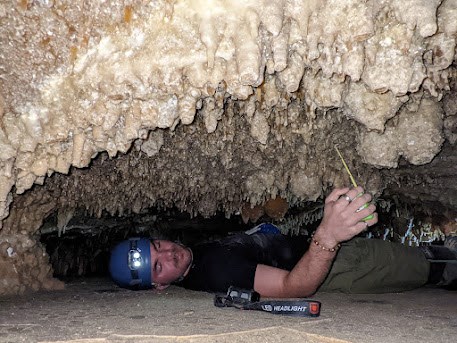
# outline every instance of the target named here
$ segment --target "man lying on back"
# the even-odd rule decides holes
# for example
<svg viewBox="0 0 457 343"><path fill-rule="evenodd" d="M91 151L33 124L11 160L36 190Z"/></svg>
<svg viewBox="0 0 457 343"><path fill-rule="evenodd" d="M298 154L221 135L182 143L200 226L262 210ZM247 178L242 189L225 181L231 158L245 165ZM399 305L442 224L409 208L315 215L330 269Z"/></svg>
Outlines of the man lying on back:
<svg viewBox="0 0 457 343"><path fill-rule="evenodd" d="M353 238L378 221L375 205L364 206L373 199L359 187L334 189L326 199L323 218L309 244L304 237L291 237L266 233L238 234L219 241L203 243L191 248L170 241L139 238L132 238L117 245L113 250L109 267L112 278L119 286L132 289L164 289L173 283L189 289L212 292L226 292L229 286L254 290L264 297L308 297L318 290L357 293L395 292L417 288L429 282L451 287L456 285L455 263L433 263L429 260L456 260L457 252L444 247L413 248L380 240Z"/></svg>

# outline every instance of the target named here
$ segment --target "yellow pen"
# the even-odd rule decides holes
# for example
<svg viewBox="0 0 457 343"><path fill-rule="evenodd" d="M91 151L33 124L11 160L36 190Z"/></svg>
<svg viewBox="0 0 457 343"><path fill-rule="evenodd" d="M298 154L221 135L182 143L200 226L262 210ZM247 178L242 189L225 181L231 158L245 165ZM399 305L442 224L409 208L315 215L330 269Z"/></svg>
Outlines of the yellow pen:
<svg viewBox="0 0 457 343"><path fill-rule="evenodd" d="M342 155L337 147L335 145L335 148L342 162L344 167L347 172L354 187L357 187L357 184L354 178L345 161ZM372 214L362 219L364 221L366 221L371 219L375 216ZM365 208L369 206L367 202L362 208Z"/></svg>

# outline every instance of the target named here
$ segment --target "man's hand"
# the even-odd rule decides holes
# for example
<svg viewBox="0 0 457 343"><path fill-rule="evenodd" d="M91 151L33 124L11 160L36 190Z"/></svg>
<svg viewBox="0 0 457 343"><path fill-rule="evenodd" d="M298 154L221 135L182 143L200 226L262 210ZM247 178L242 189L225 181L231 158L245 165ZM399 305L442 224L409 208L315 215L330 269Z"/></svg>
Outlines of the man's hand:
<svg viewBox="0 0 457 343"><path fill-rule="evenodd" d="M369 203L372 199L371 195L365 192L361 186L352 189L342 188L333 190L325 200L324 215L322 220L314 236L316 240L323 246L327 248L332 248L336 246L340 243L349 240L377 222L378 218L375 205ZM368 220L363 220L368 216L372 215L372 218ZM369 204L367 207L364 208L365 204Z"/></svg>
<svg viewBox="0 0 457 343"><path fill-rule="evenodd" d="M363 188L359 187L352 189L348 188L336 189L326 198L323 219L314 236L319 245L311 244L309 249L297 264L291 272L262 264L257 265L254 281L254 289L265 297L305 297L314 293L324 280L329 271L336 252L330 250L340 243L350 239L377 222L378 218L373 203L365 208L365 204L369 203L372 198L370 194L363 194ZM363 219L372 214L374 218L367 220Z"/></svg>

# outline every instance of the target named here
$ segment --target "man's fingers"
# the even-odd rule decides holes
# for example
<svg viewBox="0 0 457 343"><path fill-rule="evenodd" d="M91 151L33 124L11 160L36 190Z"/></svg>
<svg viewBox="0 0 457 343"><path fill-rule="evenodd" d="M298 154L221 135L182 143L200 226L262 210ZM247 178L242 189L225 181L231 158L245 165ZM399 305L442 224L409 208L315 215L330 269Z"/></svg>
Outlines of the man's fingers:
<svg viewBox="0 0 457 343"><path fill-rule="evenodd" d="M361 221L359 222L355 225L357 233L358 234L364 231L368 230L369 226L369 224L367 222Z"/></svg>
<svg viewBox="0 0 457 343"><path fill-rule="evenodd" d="M348 191L341 195L339 198L337 203L343 207L349 206L350 205L354 202L358 203L360 202L359 198L364 195L363 194L363 188L359 186L360 187L357 187L352 189L348 189ZM354 208L355 204L353 207Z"/></svg>
<svg viewBox="0 0 457 343"><path fill-rule="evenodd" d="M327 197L326 196L325 203L333 202L338 200L340 196L348 192L349 191L349 187L344 187L346 188L338 188L334 189Z"/></svg>
<svg viewBox="0 0 457 343"><path fill-rule="evenodd" d="M369 217L375 214L376 208L376 206L372 204L365 204L355 210L351 209L351 215L353 219L354 220L358 222L359 221L366 221L363 219L367 218L367 220L370 220L374 217Z"/></svg>
<svg viewBox="0 0 457 343"><path fill-rule="evenodd" d="M363 220L357 223L357 229L361 232L366 230L371 226L377 223L378 221L378 215L375 211L373 214L372 212L372 218L368 220Z"/></svg>
<svg viewBox="0 0 457 343"><path fill-rule="evenodd" d="M355 212L359 212L365 208L367 208L372 198L370 194L366 193L361 195L356 195L355 199L351 202L349 208L350 210Z"/></svg>
<svg viewBox="0 0 457 343"><path fill-rule="evenodd" d="M351 239L361 233L368 230L370 226L374 225L377 221L377 214L375 213L372 220L364 221L362 220L356 223L352 226L348 227L345 235L347 235L344 240L348 240Z"/></svg>
<svg viewBox="0 0 457 343"><path fill-rule="evenodd" d="M367 221L369 225L370 226L375 225L378 221L378 213L376 212L373 213L373 218Z"/></svg>

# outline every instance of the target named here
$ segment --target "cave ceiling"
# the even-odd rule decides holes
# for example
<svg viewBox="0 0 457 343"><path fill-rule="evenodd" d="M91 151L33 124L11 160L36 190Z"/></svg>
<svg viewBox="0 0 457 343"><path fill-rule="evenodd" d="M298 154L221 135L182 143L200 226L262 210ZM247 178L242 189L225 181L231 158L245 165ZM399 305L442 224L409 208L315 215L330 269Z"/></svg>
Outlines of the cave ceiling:
<svg viewBox="0 0 457 343"><path fill-rule="evenodd" d="M106 214L116 217L170 209L206 218L221 212L227 217L238 215L253 222L266 211L271 218L280 220L290 209L321 201L332 188L350 184L334 147L339 147L359 183L377 198L402 204L423 213L454 217L457 206L456 177L457 105L456 66L457 0L374 1L348 0L148 1L143 0L85 1L22 0L0 3L0 267L5 276L0 292L23 292L26 288L55 288L47 258L36 237L46 217L56 213L59 228L77 213L99 218ZM9 263L20 258L28 268ZM33 267L33 273L22 272Z"/></svg>

